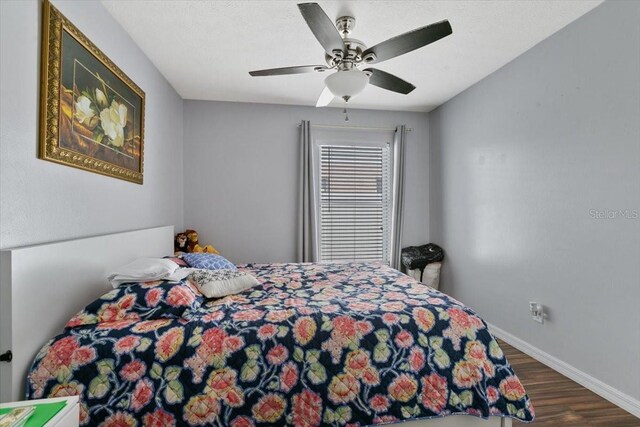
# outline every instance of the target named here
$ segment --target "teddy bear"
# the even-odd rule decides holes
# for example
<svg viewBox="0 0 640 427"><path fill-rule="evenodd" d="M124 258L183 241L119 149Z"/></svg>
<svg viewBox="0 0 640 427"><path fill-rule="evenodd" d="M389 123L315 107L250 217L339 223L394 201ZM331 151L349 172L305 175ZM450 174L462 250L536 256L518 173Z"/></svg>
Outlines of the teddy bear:
<svg viewBox="0 0 640 427"><path fill-rule="evenodd" d="M188 252L187 235L183 232L176 234L174 241L174 252L176 256L181 254L179 253L184 253Z"/></svg>
<svg viewBox="0 0 640 427"><path fill-rule="evenodd" d="M206 253L219 254L219 251L214 248L213 246L209 245L201 246L198 239L198 234L195 230L189 229L184 232L187 238L187 252L192 253Z"/></svg>

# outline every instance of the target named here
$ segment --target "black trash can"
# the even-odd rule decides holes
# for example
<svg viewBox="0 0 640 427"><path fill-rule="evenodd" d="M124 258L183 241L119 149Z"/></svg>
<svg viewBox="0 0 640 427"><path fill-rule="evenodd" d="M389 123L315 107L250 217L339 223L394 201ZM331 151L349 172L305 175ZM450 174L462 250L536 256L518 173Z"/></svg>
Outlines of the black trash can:
<svg viewBox="0 0 640 427"><path fill-rule="evenodd" d="M441 247L432 243L424 245L407 247L402 249L401 256L401 260L403 265L407 271L412 270L420 270L420 282L426 280L426 284L437 289L439 285L439 280L441 263L444 258L444 252ZM425 269L428 272L425 279Z"/></svg>

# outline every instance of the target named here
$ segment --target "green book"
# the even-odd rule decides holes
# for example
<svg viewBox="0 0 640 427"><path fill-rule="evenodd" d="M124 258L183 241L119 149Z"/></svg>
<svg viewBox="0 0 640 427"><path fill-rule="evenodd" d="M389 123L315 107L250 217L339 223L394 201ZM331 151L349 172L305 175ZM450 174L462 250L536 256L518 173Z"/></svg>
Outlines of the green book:
<svg viewBox="0 0 640 427"><path fill-rule="evenodd" d="M33 406L36 408L34 413L25 423L24 427L42 427L60 411L66 406L66 402L64 401L52 403L36 403L34 400L34 404L28 406ZM0 415L10 412L15 408L5 408L0 410Z"/></svg>

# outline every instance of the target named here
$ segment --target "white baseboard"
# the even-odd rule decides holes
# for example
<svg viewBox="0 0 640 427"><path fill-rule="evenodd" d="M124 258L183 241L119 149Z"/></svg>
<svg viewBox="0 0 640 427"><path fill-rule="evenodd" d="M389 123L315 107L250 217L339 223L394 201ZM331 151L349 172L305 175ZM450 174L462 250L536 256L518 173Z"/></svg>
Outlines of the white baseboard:
<svg viewBox="0 0 640 427"><path fill-rule="evenodd" d="M634 398L622 392L557 358L539 349L492 324L488 324L491 333L496 337L501 339L526 354L586 388L637 417L640 418L640 400Z"/></svg>

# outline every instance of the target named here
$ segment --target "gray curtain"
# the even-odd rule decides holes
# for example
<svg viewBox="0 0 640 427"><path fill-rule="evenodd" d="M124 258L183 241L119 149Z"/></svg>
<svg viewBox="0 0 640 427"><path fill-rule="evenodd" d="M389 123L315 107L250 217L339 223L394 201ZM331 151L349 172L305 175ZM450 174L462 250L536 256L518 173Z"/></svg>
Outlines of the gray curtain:
<svg viewBox="0 0 640 427"><path fill-rule="evenodd" d="M313 151L311 133L311 125L309 121L302 121L300 128L300 180L298 222L298 237L297 254L298 262L313 262L317 261L317 242L316 225L315 192L313 166Z"/></svg>
<svg viewBox="0 0 640 427"><path fill-rule="evenodd" d="M394 176L392 213L391 218L392 223L391 228L391 267L401 270L401 259L403 219L404 199L404 163L405 155L404 151L406 131L406 125L396 126L393 144Z"/></svg>

